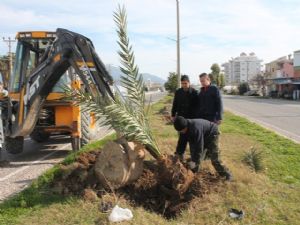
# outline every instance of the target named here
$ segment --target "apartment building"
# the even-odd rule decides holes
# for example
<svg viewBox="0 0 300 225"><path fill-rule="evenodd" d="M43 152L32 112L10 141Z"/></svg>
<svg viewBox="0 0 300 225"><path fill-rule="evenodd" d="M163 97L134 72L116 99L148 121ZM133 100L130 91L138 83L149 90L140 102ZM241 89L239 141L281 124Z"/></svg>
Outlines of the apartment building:
<svg viewBox="0 0 300 225"><path fill-rule="evenodd" d="M292 55L284 56L265 64L265 69L264 78L266 79L267 87L268 91L271 96L278 97L288 98L298 100L300 97L300 50L298 51L294 51L294 58L291 58Z"/></svg>
<svg viewBox="0 0 300 225"><path fill-rule="evenodd" d="M290 55L287 56L284 56L265 64L265 72L264 74L267 79L281 78L290 77L294 77L294 69L293 60Z"/></svg>
<svg viewBox="0 0 300 225"><path fill-rule="evenodd" d="M256 53L251 53L248 55L245 53L241 53L239 57L233 58L227 62L222 64L223 69L225 76L225 81L227 85L235 85L244 82L248 82L256 76L260 74L261 74L261 66L262 60L258 58L255 54Z"/></svg>

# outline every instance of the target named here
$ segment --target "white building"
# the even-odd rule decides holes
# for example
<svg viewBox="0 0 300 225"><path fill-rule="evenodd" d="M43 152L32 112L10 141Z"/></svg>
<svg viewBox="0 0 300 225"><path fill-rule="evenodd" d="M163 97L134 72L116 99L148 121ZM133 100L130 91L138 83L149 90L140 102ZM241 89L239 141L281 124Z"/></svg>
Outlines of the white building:
<svg viewBox="0 0 300 225"><path fill-rule="evenodd" d="M230 84L238 84L242 82L247 82L256 76L256 75L261 74L261 64L262 60L258 59L258 57L254 54L256 53L251 53L248 55L244 53L241 53L239 57L233 58L227 62L222 64L222 67L224 67L225 80L227 85Z"/></svg>
<svg viewBox="0 0 300 225"><path fill-rule="evenodd" d="M294 66L295 70L299 71L300 69L300 50L296 50L298 51L294 51ZM300 74L299 72L299 76L297 73L296 76L298 75L299 77L300 75Z"/></svg>

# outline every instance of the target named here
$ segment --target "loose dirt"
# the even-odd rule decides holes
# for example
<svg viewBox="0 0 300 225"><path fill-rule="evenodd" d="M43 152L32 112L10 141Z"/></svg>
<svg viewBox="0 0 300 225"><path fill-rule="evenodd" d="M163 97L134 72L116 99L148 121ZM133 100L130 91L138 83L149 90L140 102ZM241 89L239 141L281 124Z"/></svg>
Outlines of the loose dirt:
<svg viewBox="0 0 300 225"><path fill-rule="evenodd" d="M159 214L169 219L180 215L181 211L187 208L192 200L197 197L202 197L209 193L216 188L222 183L221 179L208 171L204 170L199 173L195 174L188 170L180 163L176 157L170 156L165 156L164 160L156 161L145 161L143 173L138 180L131 184L117 190L113 190L116 197L122 197L128 200L134 206L141 206L148 210ZM56 177L52 185L54 192L65 195L74 195L81 196L86 200L91 201L95 201L112 190L106 188L95 179L94 166L98 152L93 150L92 152L84 153L73 163L67 166L61 165L61 172Z"/></svg>
<svg viewBox="0 0 300 225"><path fill-rule="evenodd" d="M186 192L180 195L173 189L166 186L164 182L160 179L159 169L156 162L152 162L146 161L144 171L141 177L134 183L123 188L118 190L118 194L122 195L127 199L135 206L141 206L150 211L156 212L169 219L174 218L180 214L182 210L186 209L189 205L192 200L196 197L203 197L207 194L213 189L217 188L221 183L220 178L212 174L208 171L202 171L194 176L192 181L189 187Z"/></svg>

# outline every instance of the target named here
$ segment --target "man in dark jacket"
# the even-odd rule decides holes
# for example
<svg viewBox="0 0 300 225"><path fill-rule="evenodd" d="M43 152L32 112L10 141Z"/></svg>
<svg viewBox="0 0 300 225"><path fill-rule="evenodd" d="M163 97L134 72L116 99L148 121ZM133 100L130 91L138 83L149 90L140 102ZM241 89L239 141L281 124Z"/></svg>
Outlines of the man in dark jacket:
<svg viewBox="0 0 300 225"><path fill-rule="evenodd" d="M218 127L215 123L202 119L186 119L183 117L179 116L175 118L174 125L175 129L181 133L186 135L190 146L191 154L191 159L192 161L188 164L193 172L198 172L201 168L201 163L204 159L206 154L209 154L212 164L218 173L221 177L225 177L226 180L231 180L232 176L228 169L223 165L220 159L219 153L218 140L219 134Z"/></svg>
<svg viewBox="0 0 300 225"><path fill-rule="evenodd" d="M172 122L176 116L182 116L186 118L195 118L197 107L196 109L197 97L197 92L194 88L190 87L190 83L189 78L186 74L181 77L181 88L180 88L176 90L173 102L171 115L172 117ZM176 154L181 158L179 159L183 160L183 155L185 151L187 144L187 138L185 134L179 134L179 137L176 149Z"/></svg>
<svg viewBox="0 0 300 225"><path fill-rule="evenodd" d="M197 118L200 118L208 120L217 124L221 124L222 118L223 109L221 96L219 91L217 87L213 85L211 85L211 82L209 76L205 73L203 73L199 75L200 82L202 86L198 95L197 112Z"/></svg>

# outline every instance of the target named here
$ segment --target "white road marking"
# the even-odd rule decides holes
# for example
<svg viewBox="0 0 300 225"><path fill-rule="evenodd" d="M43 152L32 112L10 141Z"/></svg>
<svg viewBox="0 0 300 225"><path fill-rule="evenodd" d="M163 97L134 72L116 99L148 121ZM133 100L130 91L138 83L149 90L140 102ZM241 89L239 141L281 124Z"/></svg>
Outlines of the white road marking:
<svg viewBox="0 0 300 225"><path fill-rule="evenodd" d="M264 127L268 129L273 129L271 130L278 134L292 140L297 143L300 143L300 137L300 136L283 129L275 126L271 124L265 122L258 119L256 119L250 116L237 111L230 108L225 107L225 109L235 114L246 118L253 122L258 123L259 123ZM295 139L295 137L299 139L299 140ZM283 134L284 133L288 134L287 135ZM280 130L281 132L279 132ZM283 133L281 133L282 131Z"/></svg>
<svg viewBox="0 0 300 225"><path fill-rule="evenodd" d="M40 163L45 159L58 152L59 151L54 151L42 157L26 166L24 166L13 172L9 174L2 178L0 178L0 182L4 181L17 174L25 170L31 166L32 165ZM66 144L59 149L64 149L68 147L71 144L67 143L69 144Z"/></svg>

